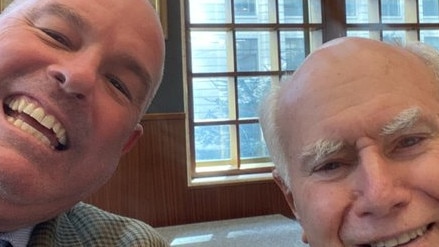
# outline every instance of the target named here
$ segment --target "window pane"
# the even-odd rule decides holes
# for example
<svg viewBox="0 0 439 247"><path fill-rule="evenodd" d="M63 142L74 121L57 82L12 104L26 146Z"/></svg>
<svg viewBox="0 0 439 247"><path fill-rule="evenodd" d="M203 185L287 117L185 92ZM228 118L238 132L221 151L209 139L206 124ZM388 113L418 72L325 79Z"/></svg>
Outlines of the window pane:
<svg viewBox="0 0 439 247"><path fill-rule="evenodd" d="M270 38L270 32L257 32L247 31L245 32L236 32L236 41L237 59L237 63L238 71L270 71L272 67L272 54L270 51L270 47L271 43Z"/></svg>
<svg viewBox="0 0 439 247"><path fill-rule="evenodd" d="M230 99L229 95L231 94L229 85L230 85L228 78L217 78L214 77L210 78L193 78L193 96L194 122L217 119L229 119L230 112L229 107L231 102L229 101Z"/></svg>
<svg viewBox="0 0 439 247"><path fill-rule="evenodd" d="M238 77L238 100L239 114L239 118L257 118L258 114L258 107L262 98L264 94L269 88L272 82L270 77Z"/></svg>
<svg viewBox="0 0 439 247"><path fill-rule="evenodd" d="M351 19L351 21L357 17L358 16L357 7L357 0L346 0L345 4L346 4L345 8L346 14L346 16L348 20Z"/></svg>
<svg viewBox="0 0 439 247"><path fill-rule="evenodd" d="M260 126L259 124L241 124L240 127L240 144L241 158L243 159L250 158L254 158L267 157L268 153L264 140L263 142L263 137Z"/></svg>
<svg viewBox="0 0 439 247"><path fill-rule="evenodd" d="M381 3L381 13L383 16L390 17L400 17L401 15L402 10L401 6L402 4L401 0L382 0Z"/></svg>
<svg viewBox="0 0 439 247"><path fill-rule="evenodd" d="M404 19L405 13L404 4L404 0L381 0L381 12L382 22L385 23L405 23L405 17Z"/></svg>
<svg viewBox="0 0 439 247"><path fill-rule="evenodd" d="M278 0L279 23L322 23L321 4L320 0L309 0L307 4L308 9L304 9L303 0ZM308 15L304 17L304 13L307 13ZM304 18L307 17L308 19Z"/></svg>
<svg viewBox="0 0 439 247"><path fill-rule="evenodd" d="M439 30L421 30L420 33L420 41L430 45L436 48L437 49L439 49Z"/></svg>
<svg viewBox="0 0 439 247"><path fill-rule="evenodd" d="M406 44L405 31L401 31L393 30L391 31L383 31L383 36L382 40L388 43L397 44Z"/></svg>
<svg viewBox="0 0 439 247"><path fill-rule="evenodd" d="M423 23L439 23L439 1L437 0L420 0L419 5L420 5L419 9L420 13L419 12L420 18L420 22Z"/></svg>
<svg viewBox="0 0 439 247"><path fill-rule="evenodd" d="M418 39L417 31L413 30L408 31L406 30L393 30L391 31L383 31L383 36L382 40L389 43L397 44L401 44L403 45L409 42L417 41Z"/></svg>
<svg viewBox="0 0 439 247"><path fill-rule="evenodd" d="M348 30L347 32L347 36L350 37L357 37L368 38L380 40L380 36L379 33L375 32L367 31L358 31Z"/></svg>
<svg viewBox="0 0 439 247"><path fill-rule="evenodd" d="M360 0L346 0L345 6L346 10L346 19L347 23L379 23L379 12L378 1Z"/></svg>
<svg viewBox="0 0 439 247"><path fill-rule="evenodd" d="M309 20L304 22L315 23L322 23L322 15L321 0L308 0L308 8L309 6L308 12L309 16Z"/></svg>
<svg viewBox="0 0 439 247"><path fill-rule="evenodd" d="M235 18L238 18L242 16L256 16L256 0L236 0L234 1L235 13Z"/></svg>
<svg viewBox="0 0 439 247"><path fill-rule="evenodd" d="M369 38L369 31L356 31L348 30L347 33L347 37L358 37Z"/></svg>
<svg viewBox="0 0 439 247"><path fill-rule="evenodd" d="M225 72L230 71L231 64L228 64L230 54L227 49L227 32L210 32L192 31L191 34L192 63L192 70L194 73L213 72Z"/></svg>
<svg viewBox="0 0 439 247"><path fill-rule="evenodd" d="M196 161L222 160L230 160L230 126L224 125L219 125L217 126L199 126L195 127L195 149Z"/></svg>
<svg viewBox="0 0 439 247"><path fill-rule="evenodd" d="M270 0L235 0L234 5L235 23L271 23L275 22L275 16L274 12L269 10L274 10L274 3Z"/></svg>
<svg viewBox="0 0 439 247"><path fill-rule="evenodd" d="M231 14L230 7L230 0L189 0L190 10L190 23L231 23L230 12Z"/></svg>
<svg viewBox="0 0 439 247"><path fill-rule="evenodd" d="M304 14L303 7L303 0L279 0L279 22L282 23L303 23L303 12Z"/></svg>
<svg viewBox="0 0 439 247"><path fill-rule="evenodd" d="M251 35L242 35L244 34L239 35L237 34L236 44L237 60L238 71L258 71L259 66L258 57L258 37L252 37L252 33L248 33Z"/></svg>
<svg viewBox="0 0 439 247"><path fill-rule="evenodd" d="M300 64L301 64L305 57L305 46L304 33L301 31L292 31L290 32L284 31L280 33L281 43L281 67L283 71L290 70L288 71L296 70Z"/></svg>

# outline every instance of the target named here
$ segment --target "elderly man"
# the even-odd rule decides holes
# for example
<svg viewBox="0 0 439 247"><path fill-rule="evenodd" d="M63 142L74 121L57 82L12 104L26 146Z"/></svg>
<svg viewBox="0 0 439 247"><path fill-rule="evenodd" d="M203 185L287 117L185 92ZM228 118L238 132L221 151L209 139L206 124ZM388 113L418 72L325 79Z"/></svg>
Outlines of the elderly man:
<svg viewBox="0 0 439 247"><path fill-rule="evenodd" d="M107 213L80 202L107 181L116 168L121 155L129 150L142 133L142 126L138 123L144 111L149 104L159 85L162 75L164 55L164 41L159 21L154 10L147 0L15 0L0 17L0 98L2 105L0 124L0 237L8 240L15 246L165 246L166 244L150 227L143 223Z"/></svg>
<svg viewBox="0 0 439 247"><path fill-rule="evenodd" d="M276 168L274 172L275 179L282 190L293 212L303 228L303 241L315 247L353 246L358 247L435 246L439 243L439 54L434 50L420 43L404 48L369 39L355 38L340 38L326 44L309 56L298 70L270 93L262 108L261 123Z"/></svg>

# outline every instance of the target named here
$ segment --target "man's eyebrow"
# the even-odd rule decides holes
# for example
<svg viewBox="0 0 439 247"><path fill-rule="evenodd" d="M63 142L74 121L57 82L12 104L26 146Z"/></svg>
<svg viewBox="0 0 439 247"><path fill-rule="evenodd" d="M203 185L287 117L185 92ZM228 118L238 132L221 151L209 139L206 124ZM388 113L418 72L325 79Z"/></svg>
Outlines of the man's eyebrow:
<svg viewBox="0 0 439 247"><path fill-rule="evenodd" d="M90 25L87 21L71 8L63 4L57 3L51 3L53 4L46 5L40 8L33 9L30 14L31 20L37 19L41 17L41 16L50 15L54 15L66 20L71 24L77 28L79 30L87 29Z"/></svg>
<svg viewBox="0 0 439 247"><path fill-rule="evenodd" d="M387 135L391 135L409 128L413 126L419 121L421 114L421 110L417 107L411 107L413 108L409 108L402 111L398 114L385 125L381 130L380 135L383 136Z"/></svg>
<svg viewBox="0 0 439 247"><path fill-rule="evenodd" d="M330 155L341 151L347 145L342 141L338 140L320 139L304 147L302 151L299 155L299 159L302 163L306 163L310 162L315 163L320 163ZM409 128L415 125L419 121L421 116L421 112L420 108L416 107L412 107L402 111L389 121L381 130L380 135L391 135Z"/></svg>
<svg viewBox="0 0 439 247"><path fill-rule="evenodd" d="M304 147L304 148L299 158L302 162L303 163L311 162L314 163L318 163L325 159L326 157L343 149L345 145L343 141L336 140L320 139L315 142Z"/></svg>

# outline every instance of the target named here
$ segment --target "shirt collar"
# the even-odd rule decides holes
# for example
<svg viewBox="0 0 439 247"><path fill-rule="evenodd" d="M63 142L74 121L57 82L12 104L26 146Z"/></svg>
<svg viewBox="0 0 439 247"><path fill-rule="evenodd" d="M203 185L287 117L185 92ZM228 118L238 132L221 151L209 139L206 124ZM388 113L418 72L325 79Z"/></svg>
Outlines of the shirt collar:
<svg viewBox="0 0 439 247"><path fill-rule="evenodd" d="M14 247L26 247L29 241L34 226L30 226L32 227L23 228L12 232L0 233L0 238L9 241L12 245Z"/></svg>

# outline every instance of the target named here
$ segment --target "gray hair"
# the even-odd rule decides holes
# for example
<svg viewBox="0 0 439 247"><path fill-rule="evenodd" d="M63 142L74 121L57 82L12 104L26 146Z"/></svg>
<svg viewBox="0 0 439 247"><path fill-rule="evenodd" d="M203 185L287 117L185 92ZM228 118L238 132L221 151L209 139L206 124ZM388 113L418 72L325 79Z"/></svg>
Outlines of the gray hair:
<svg viewBox="0 0 439 247"><path fill-rule="evenodd" d="M436 78L436 82L438 82L439 80L439 50L431 46L421 42L412 42L414 43L407 44L405 47L408 51L422 59L432 70L434 73Z"/></svg>
<svg viewBox="0 0 439 247"><path fill-rule="evenodd" d="M289 187L288 164L287 151L284 146L281 142L280 129L277 119L278 103L277 103L281 89L281 85L273 85L271 89L268 93L264 99L261 104L259 115L260 122L266 144L272 160L276 168L284 182ZM283 78L283 80L287 80L287 78Z"/></svg>
<svg viewBox="0 0 439 247"><path fill-rule="evenodd" d="M281 85L274 85L261 103L259 114L261 127L272 161L274 164L285 185L290 186L289 168L290 166L286 148L282 140L280 133L280 127L278 121L278 113L279 109L278 100L281 90ZM431 68L435 75L438 88L438 92L435 93L439 101L439 51L430 46L420 42L414 42L401 47L423 60L427 66ZM288 75L282 79L282 81L293 80L292 75Z"/></svg>

